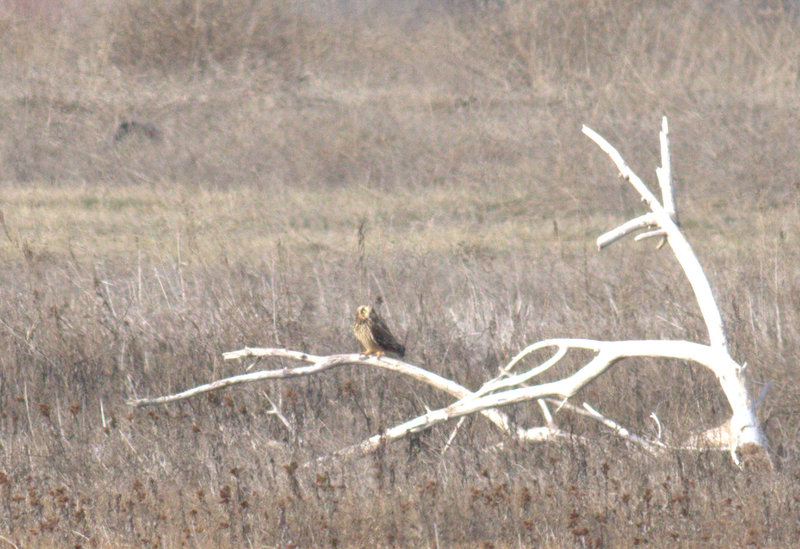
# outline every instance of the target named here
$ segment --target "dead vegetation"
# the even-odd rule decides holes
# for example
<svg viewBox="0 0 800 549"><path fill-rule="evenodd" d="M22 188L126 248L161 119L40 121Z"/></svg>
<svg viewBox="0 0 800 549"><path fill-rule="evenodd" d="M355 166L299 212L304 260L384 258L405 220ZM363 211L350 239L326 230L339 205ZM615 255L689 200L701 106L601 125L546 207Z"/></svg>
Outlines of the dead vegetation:
<svg viewBox="0 0 800 549"><path fill-rule="evenodd" d="M623 11L617 2L519 2L349 3L145 2L120 0L110 3L7 2L0 10L0 197L4 219L0 241L0 342L0 535L18 545L143 546L390 546L466 546L797 545L800 319L798 51L800 24L790 9L727 9L729 3L643 2ZM657 462L597 433L601 446L530 446L502 439L478 418L465 423L444 456L449 424L344 467L327 464L306 472L297 465L446 402L437 393L384 374L345 369L330 376L237 388L160 409L129 411L125 398L163 394L235 373L220 352L248 345L284 346L324 354L357 350L349 329L354 306L378 296L412 359L473 389L527 343L549 337L698 339L705 331L678 268L647 245L594 252L594 237L633 209L629 193L579 131L583 122L607 134L644 178L659 154L652 130L663 113L670 117L674 166L685 226L718 296L736 360L748 361L755 392L772 383L760 411L777 469L767 476L740 474L721 456L676 454ZM691 432L729 413L713 379L700 368L647 362L621 366L588 391L610 416L637 418L636 428L648 432L652 410L677 433ZM121 121L150 120L164 137L108 142ZM520 422L540 412L528 405L507 410ZM575 433L599 428L576 418L568 427ZM279 406L291 429L269 410Z"/></svg>

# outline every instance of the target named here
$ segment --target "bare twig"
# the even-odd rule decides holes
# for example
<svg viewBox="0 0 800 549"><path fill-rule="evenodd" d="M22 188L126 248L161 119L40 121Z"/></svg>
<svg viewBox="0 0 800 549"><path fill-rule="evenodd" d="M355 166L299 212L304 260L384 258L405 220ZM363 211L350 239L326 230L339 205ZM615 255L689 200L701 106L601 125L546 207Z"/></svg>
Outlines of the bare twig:
<svg viewBox="0 0 800 549"><path fill-rule="evenodd" d="M618 436L637 444L651 453L655 453L664 447L662 443L648 441L632 433L627 429L612 420L601 414L587 403L583 403L583 408L588 412L589 416L595 419L614 430Z"/></svg>
<svg viewBox="0 0 800 549"><path fill-rule="evenodd" d="M445 444L440 453L441 455L445 454L450 447L458 432L466 419L465 417L461 417L455 427L449 436Z"/></svg>
<svg viewBox="0 0 800 549"><path fill-rule="evenodd" d="M266 392L262 391L262 394L264 397L270 404L272 408L267 413L271 415L276 415L286 428L295 440L303 441L297 435L296 431L280 409L269 396Z"/></svg>
<svg viewBox="0 0 800 549"><path fill-rule="evenodd" d="M550 412L545 399L538 399L537 402L542 412L545 422L547 426L551 427L555 425L553 417Z"/></svg>
<svg viewBox="0 0 800 549"><path fill-rule="evenodd" d="M0 541L3 541L7 543L16 549L19 549L17 545L10 539L4 536L0 535Z"/></svg>
<svg viewBox="0 0 800 549"><path fill-rule="evenodd" d="M659 440L648 440L632 433L627 429L612 420L601 414L587 403L583 403L583 407L579 407L566 402L560 402L550 398L544 400L571 412L593 419L612 429L620 437L636 444L640 446L649 452L654 454L668 447Z"/></svg>
<svg viewBox="0 0 800 549"><path fill-rule="evenodd" d="M648 416L655 422L656 426L657 432L656 436L657 440L661 440L662 434L662 426L660 421L657 415L653 412Z"/></svg>

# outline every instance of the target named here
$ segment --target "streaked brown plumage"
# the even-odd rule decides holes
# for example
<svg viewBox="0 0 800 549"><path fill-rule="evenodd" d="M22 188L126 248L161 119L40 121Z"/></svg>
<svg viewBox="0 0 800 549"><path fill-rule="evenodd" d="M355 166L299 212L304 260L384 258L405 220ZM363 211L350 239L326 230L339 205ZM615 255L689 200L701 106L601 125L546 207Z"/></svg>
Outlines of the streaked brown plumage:
<svg viewBox="0 0 800 549"><path fill-rule="evenodd" d="M362 344L365 348L364 354L373 354L380 356L388 352L396 353L398 356L403 357L405 352L405 347L396 340L384 321L371 306L361 305L357 310L353 326L353 330L356 337Z"/></svg>

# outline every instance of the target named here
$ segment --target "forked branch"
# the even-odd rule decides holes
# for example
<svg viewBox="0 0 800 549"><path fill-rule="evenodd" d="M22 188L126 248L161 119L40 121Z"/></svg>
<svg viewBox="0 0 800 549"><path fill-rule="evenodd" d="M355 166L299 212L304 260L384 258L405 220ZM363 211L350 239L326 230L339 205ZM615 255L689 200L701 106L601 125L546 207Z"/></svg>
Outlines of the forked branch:
<svg viewBox="0 0 800 549"><path fill-rule="evenodd" d="M657 227L666 237L693 290L708 330L710 344L727 352L727 340L722 320L708 280L690 245L673 218L677 219L677 211L669 212L627 164L619 152L601 136L587 126L583 126L582 132L597 144L614 162L623 178L631 184L651 210L653 226ZM667 133L667 122L664 116L662 123L662 143L667 142L662 147L662 166L659 173L666 174L658 180L662 188L662 195L671 197L673 193ZM608 245L608 234L618 232L630 222L598 237L598 247L602 242ZM610 242L614 242L636 229L632 227ZM675 199L670 197L671 207L675 208Z"/></svg>
<svg viewBox="0 0 800 549"><path fill-rule="evenodd" d="M766 440L756 417L754 405L748 391L744 367L735 362L729 355L727 338L721 316L708 280L688 241L678 225L678 216L672 179L667 118L663 117L660 135L661 165L656 172L664 203L660 203L628 165L617 150L593 130L585 126L582 131L609 156L617 167L622 177L630 183L648 205L652 213L656 230L663 234L682 268L693 290L708 331L710 347L713 351L716 375L732 409L730 424L730 448L733 459L737 462L737 451L744 453L760 453L766 456ZM598 245L605 245L636 230L631 226L631 230L625 231L618 228L598 238ZM620 234L612 239L608 234Z"/></svg>

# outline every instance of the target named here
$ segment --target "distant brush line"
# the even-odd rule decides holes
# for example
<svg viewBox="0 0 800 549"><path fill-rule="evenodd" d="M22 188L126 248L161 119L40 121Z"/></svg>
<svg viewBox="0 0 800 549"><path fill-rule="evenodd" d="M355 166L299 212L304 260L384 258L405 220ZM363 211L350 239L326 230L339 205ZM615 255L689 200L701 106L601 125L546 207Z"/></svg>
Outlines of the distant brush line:
<svg viewBox="0 0 800 549"><path fill-rule="evenodd" d="M134 120L127 120L120 123L112 137L114 142L119 142L128 137L134 135L138 135L143 136L155 141L161 140L163 134L155 125L149 122L142 122Z"/></svg>

